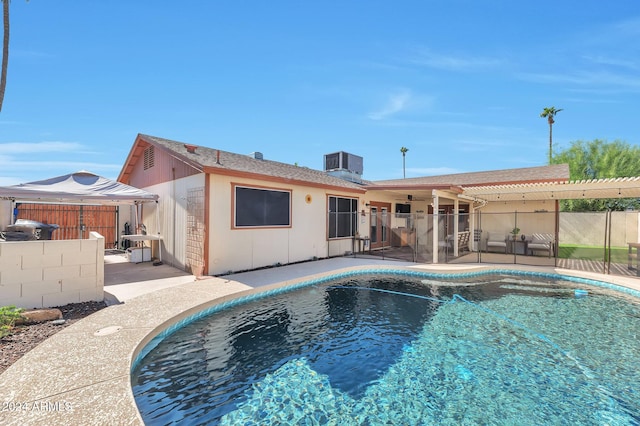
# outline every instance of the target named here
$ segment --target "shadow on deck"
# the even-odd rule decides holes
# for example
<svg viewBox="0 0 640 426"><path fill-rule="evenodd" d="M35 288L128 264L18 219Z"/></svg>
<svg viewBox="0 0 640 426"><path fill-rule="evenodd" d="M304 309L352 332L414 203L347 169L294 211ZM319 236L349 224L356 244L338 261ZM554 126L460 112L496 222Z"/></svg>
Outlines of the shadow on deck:
<svg viewBox="0 0 640 426"><path fill-rule="evenodd" d="M615 263L607 265L601 260L569 259L540 256L531 256L495 253L467 252L455 258L451 254L441 253L439 257L442 263L463 264L483 263L494 264L505 264L555 267L572 270L606 274L609 267L609 274L614 275L633 277L637 277L637 271L629 268L627 264ZM399 260L418 263L431 263L431 253L422 254L418 253L411 247L391 247L364 253L356 253L356 257L372 256L389 260Z"/></svg>

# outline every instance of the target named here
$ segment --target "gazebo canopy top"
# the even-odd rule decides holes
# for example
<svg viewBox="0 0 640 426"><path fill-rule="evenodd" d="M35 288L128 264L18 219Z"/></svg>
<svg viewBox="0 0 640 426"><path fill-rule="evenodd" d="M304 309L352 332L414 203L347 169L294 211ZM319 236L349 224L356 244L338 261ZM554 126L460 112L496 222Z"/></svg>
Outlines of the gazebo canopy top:
<svg viewBox="0 0 640 426"><path fill-rule="evenodd" d="M0 199L19 201L29 201L45 203L91 204L107 205L134 204L157 201L159 197L155 194L115 181L99 176L87 171L79 171L79 172L51 178L44 180L4 187L0 187Z"/></svg>

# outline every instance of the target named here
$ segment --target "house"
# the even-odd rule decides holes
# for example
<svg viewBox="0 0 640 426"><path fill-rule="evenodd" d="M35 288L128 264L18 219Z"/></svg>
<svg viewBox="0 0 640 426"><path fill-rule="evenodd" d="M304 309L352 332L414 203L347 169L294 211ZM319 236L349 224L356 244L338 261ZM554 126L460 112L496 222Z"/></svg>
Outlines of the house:
<svg viewBox="0 0 640 426"><path fill-rule="evenodd" d="M141 218L147 227L162 230L162 260L175 266L198 273L216 275L302 261L343 255L352 251L371 250L388 247L411 247L417 261L438 263L467 250L486 250L486 238L489 233L503 234L517 251L516 239L535 234L558 235L559 200L578 197L605 198L617 196L640 196L639 178L570 182L568 165L557 165L380 181L362 180L362 158L341 152L325 156L325 172L264 159L261 153L246 155L139 134L120 173L119 181L160 195L159 212L153 212L154 206L145 206Z"/></svg>
<svg viewBox="0 0 640 426"><path fill-rule="evenodd" d="M161 246L163 261L186 270L212 275L341 255L352 250L352 237L356 231L355 213L364 208L362 199L366 192L362 184L351 182L320 171L263 159L261 154L246 155L139 134L136 139L117 181L148 190L159 195L159 224L155 224L154 206L142 211L142 222L148 227L160 229L163 239Z"/></svg>

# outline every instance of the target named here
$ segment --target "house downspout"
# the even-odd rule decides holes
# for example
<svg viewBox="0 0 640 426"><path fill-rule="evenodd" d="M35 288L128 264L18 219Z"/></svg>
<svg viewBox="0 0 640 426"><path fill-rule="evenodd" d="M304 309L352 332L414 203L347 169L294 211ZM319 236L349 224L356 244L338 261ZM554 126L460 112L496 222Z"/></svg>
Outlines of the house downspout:
<svg viewBox="0 0 640 426"><path fill-rule="evenodd" d="M461 194L457 197L465 200L470 201L469 222L469 228L472 250L476 250L480 254L480 249L481 237L478 237L476 242L476 211L478 211L484 207L488 204L488 200L480 199ZM477 207L475 203L480 203Z"/></svg>
<svg viewBox="0 0 640 426"><path fill-rule="evenodd" d="M560 211L559 210L559 201L557 198L555 201L555 239L554 256L555 254L554 264L557 268L558 264L559 239L560 222L559 224L559 221L560 217L559 216Z"/></svg>
<svg viewBox="0 0 640 426"><path fill-rule="evenodd" d="M437 265L438 261L439 239L439 228L438 230L439 225L438 221L439 217L439 198L437 194L433 194L433 225L432 223L433 229L433 246L432 263Z"/></svg>
<svg viewBox="0 0 640 426"><path fill-rule="evenodd" d="M458 258L459 252L458 240L459 230L459 200L455 198L454 203L454 209L453 216L454 220L453 227L453 256Z"/></svg>

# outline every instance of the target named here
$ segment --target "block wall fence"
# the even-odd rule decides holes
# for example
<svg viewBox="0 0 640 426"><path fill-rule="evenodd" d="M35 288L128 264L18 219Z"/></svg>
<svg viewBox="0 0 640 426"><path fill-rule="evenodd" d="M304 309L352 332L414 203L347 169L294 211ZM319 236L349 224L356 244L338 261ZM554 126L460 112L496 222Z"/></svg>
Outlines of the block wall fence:
<svg viewBox="0 0 640 426"><path fill-rule="evenodd" d="M104 297L104 236L92 231L88 239L52 241L48 240L13 242L0 242L0 306L14 305L26 309L60 306L70 303L93 301L102 301Z"/></svg>

